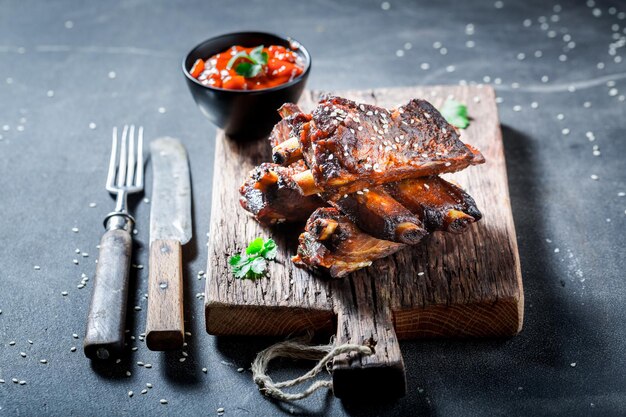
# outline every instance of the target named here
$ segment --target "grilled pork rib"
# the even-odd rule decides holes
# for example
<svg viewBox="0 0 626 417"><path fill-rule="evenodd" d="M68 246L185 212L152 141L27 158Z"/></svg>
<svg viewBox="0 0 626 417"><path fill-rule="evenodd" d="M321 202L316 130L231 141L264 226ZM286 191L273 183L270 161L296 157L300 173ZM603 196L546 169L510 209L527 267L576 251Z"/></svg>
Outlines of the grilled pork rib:
<svg viewBox="0 0 626 417"><path fill-rule="evenodd" d="M292 222L305 221L312 212L326 203L316 195L304 196L300 193L296 184L292 178L295 173L300 172L306 169L301 161L288 167L285 167L270 163L264 163L252 170L244 183L240 188L240 202L243 208L253 214L256 220L265 225L271 225L287 221Z"/></svg>
<svg viewBox="0 0 626 417"><path fill-rule="evenodd" d="M471 196L459 187L437 176L410 179L384 185L385 190L403 206L423 220L425 227L429 232L438 231L461 233L472 223L482 219L482 214L478 209L474 200Z"/></svg>
<svg viewBox="0 0 626 417"><path fill-rule="evenodd" d="M388 256L406 246L405 244L377 239L363 232L346 217L334 208L319 208L312 214L307 222L304 233L300 235L297 255L291 259L298 265L314 269L327 270L333 278L338 278L356 270L369 266L375 260Z"/></svg>
<svg viewBox="0 0 626 417"><path fill-rule="evenodd" d="M372 105L362 104L343 98L332 96L321 100L313 112L311 121L298 125L299 139L302 153L316 187L302 190L307 195L322 191L339 196L384 183L461 170L470 165L484 163L484 158L478 151L460 141L456 129L448 123L432 105L424 100L415 99L393 111Z"/></svg>
<svg viewBox="0 0 626 417"><path fill-rule="evenodd" d="M285 104L279 111L282 118L270 135L274 164L265 163L254 169L240 189L242 206L253 214L258 221L267 225L308 220L294 260L298 265L319 270L326 270L334 277L339 277L366 266L409 245L416 244L429 233L436 231L460 233L482 216L471 196L458 187L440 178L437 174L456 171L484 162L483 156L476 150L460 141L457 132L429 102L415 99L393 111L371 105L359 104L343 98L330 96L322 99L312 114L307 114L294 104ZM327 201L333 207L324 207Z"/></svg>

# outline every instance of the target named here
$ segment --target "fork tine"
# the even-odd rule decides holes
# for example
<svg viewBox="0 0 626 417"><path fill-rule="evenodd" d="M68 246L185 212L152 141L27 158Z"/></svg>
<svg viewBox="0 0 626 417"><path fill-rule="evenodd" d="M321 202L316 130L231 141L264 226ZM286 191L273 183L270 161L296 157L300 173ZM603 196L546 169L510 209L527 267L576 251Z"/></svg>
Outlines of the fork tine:
<svg viewBox="0 0 626 417"><path fill-rule="evenodd" d="M135 133L135 126L131 124L129 132L128 162L126 178L126 187L132 187L135 173Z"/></svg>
<svg viewBox="0 0 626 417"><path fill-rule="evenodd" d="M143 190L143 178L144 168L143 145L143 126L140 126L138 130L138 134L137 157L137 166L136 181L135 186Z"/></svg>
<svg viewBox="0 0 626 417"><path fill-rule="evenodd" d="M106 186L107 190L111 190L114 185L116 171L117 149L117 127L113 127L111 153L108 172L107 177Z"/></svg>
<svg viewBox="0 0 626 417"><path fill-rule="evenodd" d="M128 125L125 125L123 129L121 142L120 149L120 157L117 176L117 187L123 187L125 183L127 162L127 145Z"/></svg>

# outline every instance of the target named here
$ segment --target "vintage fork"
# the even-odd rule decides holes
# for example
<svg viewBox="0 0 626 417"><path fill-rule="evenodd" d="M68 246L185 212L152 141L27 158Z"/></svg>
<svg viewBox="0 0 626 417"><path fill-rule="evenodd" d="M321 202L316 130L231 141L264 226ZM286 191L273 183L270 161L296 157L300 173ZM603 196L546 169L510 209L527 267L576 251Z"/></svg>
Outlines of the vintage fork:
<svg viewBox="0 0 626 417"><path fill-rule="evenodd" d="M113 128L111 154L106 184L107 191L116 196L115 209L106 216L104 223L106 231L101 239L92 297L84 343L84 354L91 359L107 359L117 355L123 350L130 264L132 251L132 232L135 220L127 211L127 195L143 191L143 173L144 169L143 146L143 126L137 129L137 146L135 146L135 126L124 125L121 136L121 142L118 147L118 132L116 127Z"/></svg>

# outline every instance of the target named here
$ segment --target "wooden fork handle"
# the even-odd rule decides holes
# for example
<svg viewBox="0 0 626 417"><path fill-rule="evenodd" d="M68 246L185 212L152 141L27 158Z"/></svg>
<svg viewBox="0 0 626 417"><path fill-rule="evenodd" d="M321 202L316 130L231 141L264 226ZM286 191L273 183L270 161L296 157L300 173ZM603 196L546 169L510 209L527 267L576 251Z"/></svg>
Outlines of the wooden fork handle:
<svg viewBox="0 0 626 417"><path fill-rule="evenodd" d="M181 349L184 341L183 290L182 263L182 256L181 243L176 240L154 240L150 246L148 306L146 333L146 343L149 349L159 351Z"/></svg>
<svg viewBox="0 0 626 417"><path fill-rule="evenodd" d="M108 359L119 355L123 349L130 266L132 249L132 238L128 229L121 228L106 231L100 242L100 249L94 282L94 286L88 318L86 333L83 346L85 355L92 359Z"/></svg>

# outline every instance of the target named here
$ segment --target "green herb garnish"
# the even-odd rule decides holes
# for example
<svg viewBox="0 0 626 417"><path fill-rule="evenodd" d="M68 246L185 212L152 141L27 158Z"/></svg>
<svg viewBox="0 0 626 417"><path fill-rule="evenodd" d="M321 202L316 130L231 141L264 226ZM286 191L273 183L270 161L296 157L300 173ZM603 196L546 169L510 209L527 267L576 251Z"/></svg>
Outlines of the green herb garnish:
<svg viewBox="0 0 626 417"><path fill-rule="evenodd" d="M246 51L240 51L230 59L227 65L227 69L232 69L235 64L240 61L235 67L235 72L239 75L243 76L246 78L252 78L257 76L262 70L264 65L267 65L269 57L267 52L263 51L264 46L260 45L252 50L249 55Z"/></svg>
<svg viewBox="0 0 626 417"><path fill-rule="evenodd" d="M276 257L277 251L276 243L271 239L264 241L262 237L258 237L249 244L244 253L234 255L229 257L228 261L230 265L234 276L240 279L256 279L262 277L265 273L267 266L267 261L272 260Z"/></svg>
<svg viewBox="0 0 626 417"><path fill-rule="evenodd" d="M469 124L469 120L468 115L467 106L457 101L448 98L441 109L441 113L446 120L451 124L456 127L463 129L467 128Z"/></svg>

